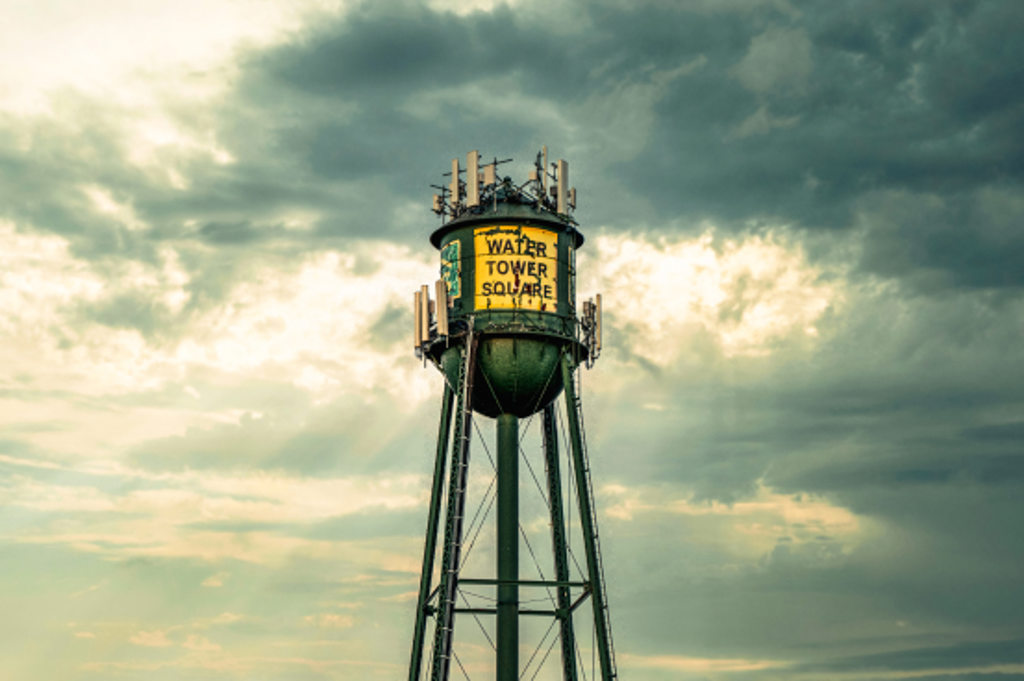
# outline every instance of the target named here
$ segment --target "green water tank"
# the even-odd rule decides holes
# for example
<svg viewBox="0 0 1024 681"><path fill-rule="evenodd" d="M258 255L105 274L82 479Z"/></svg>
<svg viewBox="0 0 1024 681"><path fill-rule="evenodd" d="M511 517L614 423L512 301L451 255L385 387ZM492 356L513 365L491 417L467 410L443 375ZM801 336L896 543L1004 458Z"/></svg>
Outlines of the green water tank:
<svg viewBox="0 0 1024 681"><path fill-rule="evenodd" d="M587 352L578 342L576 325L575 254L584 241L571 219L526 200L506 181L506 192L499 189L492 200L472 211L465 211L432 233L431 241L440 251L441 277L447 287L450 304L448 310L449 336L428 348L453 386L457 381L461 351L472 317L473 334L479 339L472 402L474 410L491 418L504 413L524 417L545 408L563 389L559 364L562 351L568 346L575 353Z"/></svg>

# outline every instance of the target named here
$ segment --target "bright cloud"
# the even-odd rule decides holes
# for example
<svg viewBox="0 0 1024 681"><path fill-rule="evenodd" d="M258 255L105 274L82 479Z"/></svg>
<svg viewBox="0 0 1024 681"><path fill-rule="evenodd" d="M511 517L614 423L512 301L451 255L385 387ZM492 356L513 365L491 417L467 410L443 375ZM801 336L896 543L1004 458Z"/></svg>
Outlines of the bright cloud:
<svg viewBox="0 0 1024 681"><path fill-rule="evenodd" d="M124 86L140 73L165 77L184 72L196 74L221 66L241 43L255 45L272 43L300 27L312 14L341 11L343 3L335 0L302 0L285 4L268 2L242 3L212 3L193 0L171 3L142 3L125 0L92 4L43 0L29 4L16 3L6 6L0 37L0 108L22 113L46 110L48 95L62 86L117 97L131 96ZM151 85L141 78L134 83L135 91L151 89Z"/></svg>
<svg viewBox="0 0 1024 681"><path fill-rule="evenodd" d="M227 579L230 575L230 573L221 571L208 577L201 582L201 586L211 588L218 588L222 587Z"/></svg>
<svg viewBox="0 0 1024 681"><path fill-rule="evenodd" d="M4 505L54 513L106 512L115 514L115 519L87 524L88 529L73 530L65 523L51 530L28 530L14 538L21 542L68 544L79 550L114 554L196 558L213 561L228 557L256 563L276 563L294 554L326 556L346 551L363 556L372 563L406 571L414 561L409 556L395 556L372 545L348 545L264 532L237 532L203 529L205 523L308 523L349 515L371 508L390 509L414 508L421 504L425 482L418 476L337 479L301 478L265 473L235 476L208 473L154 474L132 469L86 467L78 468L123 481L144 481L160 487L123 493L109 493L90 486L42 482L19 476L8 478L0 489L0 499ZM222 587L229 573L219 572L203 580L203 586Z"/></svg>
<svg viewBox="0 0 1024 681"><path fill-rule="evenodd" d="M664 655L646 656L630 654L620 656L623 667L650 668L681 672L703 672L707 673L724 672L745 672L769 669L785 666L784 662L769 660L689 657L676 655Z"/></svg>
<svg viewBox="0 0 1024 681"><path fill-rule="evenodd" d="M88 198L97 212L111 217L130 231L139 231L147 227L137 216L133 208L129 205L116 200L108 189L93 184L82 188L83 192Z"/></svg>
<svg viewBox="0 0 1024 681"><path fill-rule="evenodd" d="M804 342L817 336L817 324L828 308L843 300L839 285L825 278L821 269L810 264L801 248L770 235L725 240L718 246L711 230L693 239L629 235L599 236L586 254L581 254L581 293L602 292L607 324L606 337L619 336L631 352L664 367L686 354L707 346L707 338L724 357L768 355L783 344Z"/></svg>
<svg viewBox="0 0 1024 681"><path fill-rule="evenodd" d="M221 650L221 646L202 636L196 635L189 635L182 644L183 648L196 651L217 651Z"/></svg>
<svg viewBox="0 0 1024 681"><path fill-rule="evenodd" d="M355 619L352 615L332 613L319 613L319 614L304 616L304 622L308 625L323 629L346 629L355 626Z"/></svg>
<svg viewBox="0 0 1024 681"><path fill-rule="evenodd" d="M147 647L167 647L174 644L168 637L166 631L158 630L153 631L140 631L129 638L129 641L135 645Z"/></svg>
<svg viewBox="0 0 1024 681"><path fill-rule="evenodd" d="M432 375L417 365L405 343L391 337L374 338L373 326L385 311L398 310L405 316L414 283L430 280L435 268L421 256L399 246L369 242L355 245L349 252L328 251L311 255L299 264L271 261L256 267L252 277L237 284L222 301L198 313L185 311L191 279L176 248L163 246L157 263L130 261L99 266L73 255L65 238L32 234L6 221L0 225L0 300L6 312L0 323L6 337L0 356L6 366L21 367L21 383L40 393L57 389L95 397L150 392L181 385L183 375L218 376L221 385L242 384L249 380L276 381L303 389L319 402L378 388L400 398L398 406L411 408L433 395ZM44 413L33 403L13 401L0 420L22 424L45 417L81 425L72 439L62 429L43 434L39 442L80 457L98 451L115 452L143 439L179 433L186 427L239 417L208 408L202 413L177 410L134 410L135 419L110 410L95 411L63 401ZM123 301L134 301L180 328L179 339L147 338L140 330L106 318ZM93 189L100 210L121 211L101 190ZM202 397L194 386L181 387L196 398Z"/></svg>
<svg viewBox="0 0 1024 681"><path fill-rule="evenodd" d="M194 327L197 333L183 340L175 355L179 361L236 373L250 372L258 368L293 377L291 381L323 398L349 391L384 387L416 402L433 393L421 370L417 369L405 344L382 345L371 337L371 327L388 306L405 311L415 282L430 280L435 268L403 247L366 242L345 253L333 251L311 255L296 272L281 271L280 267L268 266L256 272L250 281L239 284L227 300L204 315ZM363 275L357 272L366 266L372 273Z"/></svg>

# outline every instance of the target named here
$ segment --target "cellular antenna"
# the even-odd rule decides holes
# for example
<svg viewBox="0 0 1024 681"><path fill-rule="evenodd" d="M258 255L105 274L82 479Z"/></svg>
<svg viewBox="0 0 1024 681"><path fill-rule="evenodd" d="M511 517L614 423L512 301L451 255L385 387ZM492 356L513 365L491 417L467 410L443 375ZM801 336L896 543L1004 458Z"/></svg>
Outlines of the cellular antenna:
<svg viewBox="0 0 1024 681"><path fill-rule="evenodd" d="M459 163L458 159L452 159L451 166L451 178L449 187L450 205L453 213L457 211L461 204L461 200L462 196L459 178L460 172Z"/></svg>
<svg viewBox="0 0 1024 681"><path fill-rule="evenodd" d="M498 162L496 158L493 163L485 165L483 171L483 184L485 189L492 188L496 181L496 173Z"/></svg>
<svg viewBox="0 0 1024 681"><path fill-rule="evenodd" d="M568 183L568 162L564 160L560 159L557 164L556 191L557 201L556 205L558 214L568 214L569 208L567 199L569 190Z"/></svg>
<svg viewBox="0 0 1024 681"><path fill-rule="evenodd" d="M548 151L545 144L542 148L542 157L541 190L545 201L547 200L548 192Z"/></svg>
<svg viewBox="0 0 1024 681"><path fill-rule="evenodd" d="M466 207L471 208L480 205L479 153L475 150L467 153L466 190Z"/></svg>

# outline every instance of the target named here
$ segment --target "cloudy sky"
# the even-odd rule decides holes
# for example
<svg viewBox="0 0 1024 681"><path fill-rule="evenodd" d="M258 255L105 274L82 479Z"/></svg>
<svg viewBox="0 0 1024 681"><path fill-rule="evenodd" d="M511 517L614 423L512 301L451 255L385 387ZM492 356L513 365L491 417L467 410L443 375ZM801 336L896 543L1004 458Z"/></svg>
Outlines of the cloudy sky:
<svg viewBox="0 0 1024 681"><path fill-rule="evenodd" d="M1024 680L1024 410L1024 47L1024 5L1013 0L816 2L777 0L451 0L359 3L342 0L2 1L0 37L0 677L20 680L341 680L405 678L441 384L410 353L411 291L438 276L429 185L467 150L516 159L507 172L522 179L541 144L571 161L583 233L580 294L605 294L605 356L584 377L584 401L620 673L625 681ZM488 678L484 639L466 639L462 653L470 678ZM524 529L543 545L543 512L524 500ZM478 453L475 483L488 484L487 457ZM580 625L588 676L590 629ZM536 678L554 678L554 654ZM536 642L524 634L524 662Z"/></svg>

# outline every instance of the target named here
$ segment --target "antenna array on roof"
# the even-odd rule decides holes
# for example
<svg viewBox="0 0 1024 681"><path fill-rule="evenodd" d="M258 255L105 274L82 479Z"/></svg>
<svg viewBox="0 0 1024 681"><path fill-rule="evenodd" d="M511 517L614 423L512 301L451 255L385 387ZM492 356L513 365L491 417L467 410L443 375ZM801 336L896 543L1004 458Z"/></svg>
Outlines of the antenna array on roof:
<svg viewBox="0 0 1024 681"><path fill-rule="evenodd" d="M561 159L548 165L547 148L545 145L538 153L534 166L524 184L516 186L509 176L499 181L497 171L498 165L512 161L512 158L500 160L495 157L489 164L480 165L481 157L476 149L467 154L465 171L460 166L459 159L452 159L450 172L443 175L451 179L447 185L431 185L441 191L433 197L433 211L444 219L454 219L468 212L481 212L487 204L497 204L499 200L533 204L539 209L554 213L574 223L569 213L576 209L576 189L569 186L568 162Z"/></svg>

